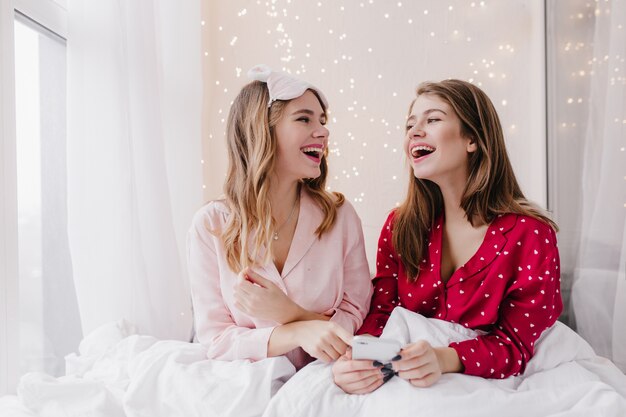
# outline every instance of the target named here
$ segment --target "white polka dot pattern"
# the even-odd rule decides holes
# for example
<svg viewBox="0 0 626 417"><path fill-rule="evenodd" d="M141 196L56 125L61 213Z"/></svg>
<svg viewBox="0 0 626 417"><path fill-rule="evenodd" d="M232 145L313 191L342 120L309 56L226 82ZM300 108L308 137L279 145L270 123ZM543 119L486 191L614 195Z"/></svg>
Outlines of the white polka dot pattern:
<svg viewBox="0 0 626 417"><path fill-rule="evenodd" d="M408 282L403 266L398 255L392 247L393 212L383 226L379 242L376 276L373 281L375 290L370 311L358 333L379 336L396 304L423 315L462 324L469 328L487 331L486 335L450 346L456 350L465 367L465 373L490 378L504 378L522 373L528 360L532 357L534 344L543 331L555 322L562 310L560 291L559 257L555 233L547 224L530 217L512 214L500 216L492 222L479 249L469 261L454 272L447 282L442 282L440 272L443 226L441 217L429 233L427 253L421 262L431 267L422 267L416 282Z"/></svg>

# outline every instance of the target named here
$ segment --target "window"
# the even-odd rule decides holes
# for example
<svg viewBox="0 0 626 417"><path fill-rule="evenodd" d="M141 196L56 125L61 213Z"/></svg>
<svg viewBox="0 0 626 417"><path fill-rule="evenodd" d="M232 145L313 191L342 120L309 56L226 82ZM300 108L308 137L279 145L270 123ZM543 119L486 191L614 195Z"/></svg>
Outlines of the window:
<svg viewBox="0 0 626 417"><path fill-rule="evenodd" d="M28 371L41 371L54 375L64 374L64 356L76 350L82 336L73 280L67 233L66 174L66 79L65 10L64 0L14 0L0 5L0 25L3 58L0 67L0 89L2 93L0 116L2 170L0 174L0 190L2 197L0 208L0 265L0 295L3 307L0 312L0 394L14 392L18 377Z"/></svg>
<svg viewBox="0 0 626 417"><path fill-rule="evenodd" d="M65 40L52 33L18 13L16 17L14 37L15 42L16 139L19 261L20 373L37 370L58 376L64 373L64 355L75 351L80 335L80 326L73 282L67 235L65 140L66 135Z"/></svg>

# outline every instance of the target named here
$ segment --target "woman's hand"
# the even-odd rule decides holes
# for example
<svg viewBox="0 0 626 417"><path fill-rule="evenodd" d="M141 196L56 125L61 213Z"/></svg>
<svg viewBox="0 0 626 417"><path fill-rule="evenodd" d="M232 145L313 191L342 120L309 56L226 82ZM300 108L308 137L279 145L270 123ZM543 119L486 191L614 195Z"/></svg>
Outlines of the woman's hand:
<svg viewBox="0 0 626 417"><path fill-rule="evenodd" d="M427 342L422 340L417 342L410 344L403 348L400 354L401 358L393 362L393 368L398 374L398 376L409 381L413 385L419 387L427 387L432 385L440 379L443 373L462 371L462 364L455 350L447 347L442 347L434 348Z"/></svg>
<svg viewBox="0 0 626 417"><path fill-rule="evenodd" d="M345 392L349 394L364 394L369 393L377 389L381 386L393 376L393 370L382 366L382 364L375 366L373 361L367 360L352 360L350 348L346 353L339 358L333 365L332 370L334 383L338 386Z"/></svg>
<svg viewBox="0 0 626 417"><path fill-rule="evenodd" d="M298 345L310 355L325 362L330 362L336 360L346 352L352 340L352 334L339 325L331 321L311 320L288 324L287 326L294 326L293 336Z"/></svg>
<svg viewBox="0 0 626 417"><path fill-rule="evenodd" d="M243 312L249 315L260 319L269 320L282 324L288 323L302 319L306 312L303 308L289 298L277 285L248 268L240 273L238 281L234 288L235 306Z"/></svg>
<svg viewBox="0 0 626 417"><path fill-rule="evenodd" d="M268 342L268 356L273 357L282 355L296 348L300 347L310 355L325 362L330 362L337 359L346 352L352 340L352 334L347 331L342 327L334 322L322 320L309 320L305 321L298 321L275 327Z"/></svg>

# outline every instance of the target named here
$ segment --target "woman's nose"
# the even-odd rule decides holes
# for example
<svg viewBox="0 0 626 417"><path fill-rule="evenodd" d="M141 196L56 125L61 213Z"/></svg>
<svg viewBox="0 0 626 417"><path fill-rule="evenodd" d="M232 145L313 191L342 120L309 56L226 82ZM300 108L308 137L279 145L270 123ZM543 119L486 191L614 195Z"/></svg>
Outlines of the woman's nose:
<svg viewBox="0 0 626 417"><path fill-rule="evenodd" d="M418 125L414 125L409 131L409 136L414 137L423 137L424 133L424 132Z"/></svg>
<svg viewBox="0 0 626 417"><path fill-rule="evenodd" d="M329 130L324 125L320 125L320 127L319 128L315 130L314 135L316 137L328 137L329 135Z"/></svg>

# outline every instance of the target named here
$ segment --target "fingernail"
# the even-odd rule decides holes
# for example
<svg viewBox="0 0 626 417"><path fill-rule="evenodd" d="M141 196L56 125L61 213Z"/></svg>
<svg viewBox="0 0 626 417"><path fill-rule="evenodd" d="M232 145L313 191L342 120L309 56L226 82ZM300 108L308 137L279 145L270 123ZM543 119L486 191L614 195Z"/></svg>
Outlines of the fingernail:
<svg viewBox="0 0 626 417"><path fill-rule="evenodd" d="M391 375L393 376L394 372L393 370L387 368L383 368L382 367L381 372L385 377L387 377Z"/></svg>
<svg viewBox="0 0 626 417"><path fill-rule="evenodd" d="M396 355L393 359L392 357L392 361L397 361L401 359L401 355Z"/></svg>
<svg viewBox="0 0 626 417"><path fill-rule="evenodd" d="M394 375L395 374L390 374L386 376L383 379L383 383L385 383L391 379Z"/></svg>
<svg viewBox="0 0 626 417"><path fill-rule="evenodd" d="M373 366L378 367L380 367L384 365L380 362L376 360L375 360L372 362Z"/></svg>
<svg viewBox="0 0 626 417"><path fill-rule="evenodd" d="M393 365L392 363L387 363L383 365L383 368L392 369Z"/></svg>

